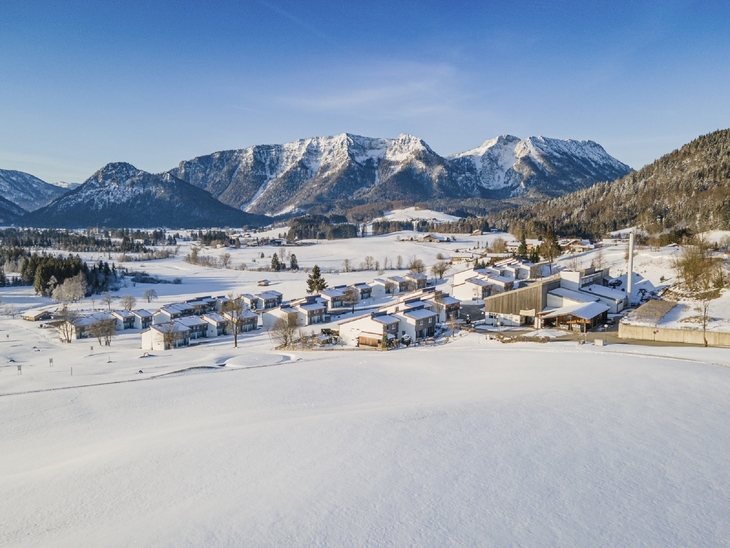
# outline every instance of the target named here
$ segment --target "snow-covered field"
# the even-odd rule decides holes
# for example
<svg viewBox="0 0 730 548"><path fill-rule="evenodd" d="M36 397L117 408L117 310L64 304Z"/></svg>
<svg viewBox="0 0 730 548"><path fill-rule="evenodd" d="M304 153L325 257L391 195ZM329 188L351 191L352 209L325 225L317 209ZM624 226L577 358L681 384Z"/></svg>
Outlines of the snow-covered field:
<svg viewBox="0 0 730 548"><path fill-rule="evenodd" d="M0 455L0 544L10 546L451 546L456 545L593 546L717 546L729 543L730 477L727 473L730 369L709 362L730 363L727 351L693 349L686 360L626 354L630 347L579 347L569 343L501 345L474 334L442 347L382 352L314 352L291 356L270 354L270 368L203 370L136 382L0 396L2 451ZM9 386L14 371L2 368L3 392L36 386L31 368ZM248 364L247 350L229 351L239 366ZM178 350L155 359L177 362L188 350ZM99 374L122 365L96 363Z"/></svg>
<svg viewBox="0 0 730 548"><path fill-rule="evenodd" d="M730 477L726 470L730 444L730 354L725 349L613 345L600 348L554 338L552 342L501 344L475 332L442 345L389 351L352 350L277 352L264 331L241 336L237 350L229 337L142 358L138 331L123 332L102 352L93 339L62 346L52 330L38 328L38 324L2 316L0 328L0 546L721 546L730 544ZM287 299L304 295L306 274L204 268L183 262L186 245L178 258L127 265L167 278L180 277L183 283L155 285L161 299L151 305L140 301L146 284L122 288L139 299L138 306L155 309L163 303L196 296L260 291L255 281L266 277ZM500 235L461 237L459 242L436 244L398 241L399 234L291 248L302 267L341 268L343 258L418 256L430 266L437 256L477 246ZM655 287L672 272L661 268L673 251L640 251L635 268ZM48 303L24 287L2 290L4 306L19 310ZM274 248L201 251L203 255L233 254L233 264L269 261ZM325 273L329 285L371 280L377 272ZM623 248L602 253L614 276L622 274Z"/></svg>

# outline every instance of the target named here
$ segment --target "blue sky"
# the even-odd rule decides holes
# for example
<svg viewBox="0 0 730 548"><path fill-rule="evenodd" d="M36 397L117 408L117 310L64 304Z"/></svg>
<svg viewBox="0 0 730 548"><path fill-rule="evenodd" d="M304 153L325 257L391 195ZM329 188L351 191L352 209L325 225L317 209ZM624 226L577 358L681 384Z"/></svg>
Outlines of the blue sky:
<svg viewBox="0 0 730 548"><path fill-rule="evenodd" d="M48 181L83 181L107 162L126 161L151 172L165 171L183 160L215 151L345 132L385 138L408 132L424 139L435 151L444 155L472 148L499 134L595 140L618 158L636 169L704 133L730 126L730 2L473 1L291 2L285 0L127 3L117 2L34 2L5 0L0 9L0 168L27 171Z"/></svg>

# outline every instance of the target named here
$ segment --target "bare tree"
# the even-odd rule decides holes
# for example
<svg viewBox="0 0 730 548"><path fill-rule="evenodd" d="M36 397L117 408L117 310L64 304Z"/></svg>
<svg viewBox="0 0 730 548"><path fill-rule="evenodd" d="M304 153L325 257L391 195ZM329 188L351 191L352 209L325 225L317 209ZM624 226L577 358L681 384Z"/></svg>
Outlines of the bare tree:
<svg viewBox="0 0 730 548"><path fill-rule="evenodd" d="M368 255L361 264L361 270L371 270L375 269L375 261L373 257Z"/></svg>
<svg viewBox="0 0 730 548"><path fill-rule="evenodd" d="M602 270L604 266L604 260L605 256L603 247L601 247L594 255L591 266L597 271Z"/></svg>
<svg viewBox="0 0 730 548"><path fill-rule="evenodd" d="M226 269L230 267L231 261L231 254L229 253L225 253L219 258L219 262L222 268Z"/></svg>
<svg viewBox="0 0 730 548"><path fill-rule="evenodd" d="M155 289L151 288L153 289L148 289L144 291L143 296L147 301L149 303L150 303L154 300L158 300L158 295Z"/></svg>
<svg viewBox="0 0 730 548"><path fill-rule="evenodd" d="M121 305L125 310L130 311L133 309L136 304L136 298L131 295L127 294L120 297L120 301Z"/></svg>
<svg viewBox="0 0 730 548"><path fill-rule="evenodd" d="M344 290L344 301L351 306L351 313L352 311L354 314L355 306L359 301L360 299L360 292L356 287L350 286Z"/></svg>
<svg viewBox="0 0 730 548"><path fill-rule="evenodd" d="M346 272L350 272L353 270L351 260L346 258L346 259L343 260L343 271Z"/></svg>
<svg viewBox="0 0 730 548"><path fill-rule="evenodd" d="M431 272L434 277L438 277L439 279L443 279L444 273L452 267L447 261L441 260L432 265Z"/></svg>
<svg viewBox="0 0 730 548"><path fill-rule="evenodd" d="M492 242L492 251L495 253L505 253L507 250L507 246L506 242L503 238L499 237Z"/></svg>
<svg viewBox="0 0 730 548"><path fill-rule="evenodd" d="M293 314L288 314L286 318L280 318L271 327L269 334L276 348L286 348L293 345L295 336L297 332L297 325L296 316Z"/></svg>
<svg viewBox="0 0 730 548"><path fill-rule="evenodd" d="M80 316L78 312L74 310L68 309L68 307L64 305L60 312L55 316L59 321L57 328L61 342L70 343L74 334L77 321L79 320Z"/></svg>
<svg viewBox="0 0 730 548"><path fill-rule="evenodd" d="M109 313L110 311L111 313L111 306L113 302L116 298L110 294L107 290L101 294L101 299L100 299L103 304L107 305Z"/></svg>
<svg viewBox="0 0 730 548"><path fill-rule="evenodd" d="M175 347L176 343L184 337L183 332L179 331L176 324L173 322L165 322L167 323L158 324L157 328L161 332L163 340L163 345L164 349L171 349Z"/></svg>
<svg viewBox="0 0 730 548"><path fill-rule="evenodd" d="M407 268L411 271L416 272L422 274L426 271L426 267L424 262L415 255L413 255L408 263Z"/></svg>
<svg viewBox="0 0 730 548"><path fill-rule="evenodd" d="M403 259L401 255L398 255L396 259L396 269L401 270L403 267Z"/></svg>
<svg viewBox="0 0 730 548"><path fill-rule="evenodd" d="M112 337L116 336L116 320L112 318L108 318L104 319L100 319L89 326L89 331L91 335L97 338L100 346L110 346Z"/></svg>
<svg viewBox="0 0 730 548"><path fill-rule="evenodd" d="M238 335L241 331L245 318L246 307L241 296L234 298L232 294L231 294L228 301L224 303L222 310L228 326L233 333L234 341L234 348L237 348Z"/></svg>

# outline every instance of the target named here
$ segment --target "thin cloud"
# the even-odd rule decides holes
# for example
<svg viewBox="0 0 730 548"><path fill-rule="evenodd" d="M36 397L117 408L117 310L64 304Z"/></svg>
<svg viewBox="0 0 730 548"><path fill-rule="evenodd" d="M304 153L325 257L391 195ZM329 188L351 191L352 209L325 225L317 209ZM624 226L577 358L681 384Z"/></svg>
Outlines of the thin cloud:
<svg viewBox="0 0 730 548"><path fill-rule="evenodd" d="M286 11L275 5L273 2L261 0L256 0L258 4L274 12L300 27L304 30L335 47L342 48L342 45L337 42L314 26Z"/></svg>

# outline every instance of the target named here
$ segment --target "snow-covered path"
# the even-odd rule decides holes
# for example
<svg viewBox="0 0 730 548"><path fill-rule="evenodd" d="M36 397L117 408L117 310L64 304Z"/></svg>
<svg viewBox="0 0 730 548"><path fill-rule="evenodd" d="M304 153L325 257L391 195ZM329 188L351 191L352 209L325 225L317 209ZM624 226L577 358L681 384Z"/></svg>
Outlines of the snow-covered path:
<svg viewBox="0 0 730 548"><path fill-rule="evenodd" d="M501 345L473 335L442 347L388 352L313 352L271 367L227 371L208 370L138 382L0 397L0 545L15 546L506 546L717 546L729 543L730 477L726 467L730 444L730 369L700 363L581 349L561 343ZM719 350L692 349L699 361L722 361Z"/></svg>

